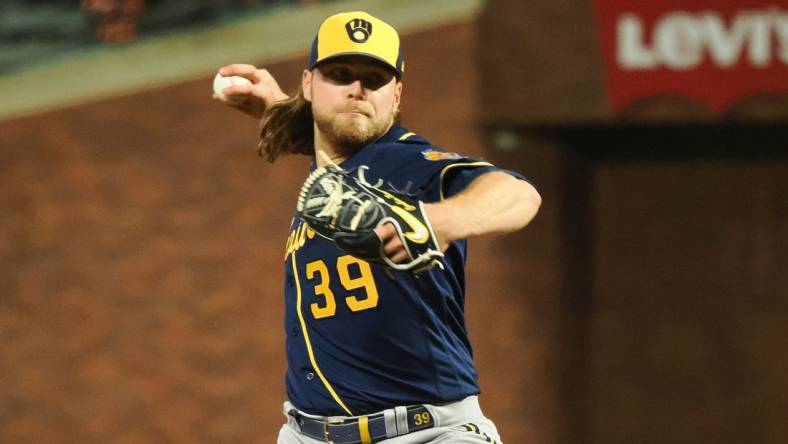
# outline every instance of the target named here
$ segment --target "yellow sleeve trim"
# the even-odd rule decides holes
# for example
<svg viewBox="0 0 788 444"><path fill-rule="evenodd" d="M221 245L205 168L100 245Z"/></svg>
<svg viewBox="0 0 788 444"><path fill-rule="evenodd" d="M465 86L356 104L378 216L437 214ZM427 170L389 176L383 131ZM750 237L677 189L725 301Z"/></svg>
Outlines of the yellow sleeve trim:
<svg viewBox="0 0 788 444"><path fill-rule="evenodd" d="M297 312L310 361L315 371L326 388L333 398L342 408L348 415L353 416L352 412L349 409L339 397L329 382L325 377L317 364L310 341L308 332L301 308L302 302L302 296L299 279L297 271L295 258L296 253L295 251L291 253L292 268L294 275L294 280L296 285L297 299L296 304Z"/></svg>
<svg viewBox="0 0 788 444"><path fill-rule="evenodd" d="M479 161L481 162L463 163L456 163L448 165L441 170L440 177L440 200L444 200L443 182L446 172L453 168L458 167L466 167L489 166L494 166L488 162Z"/></svg>
<svg viewBox="0 0 788 444"><path fill-rule="evenodd" d="M398 140L403 141L401 140L405 140L415 135L416 134L412 132L408 132L408 133L403 134Z"/></svg>
<svg viewBox="0 0 788 444"><path fill-rule="evenodd" d="M372 441L369 429L368 418L367 416L363 416L358 419L358 424L361 441L361 444L372 444Z"/></svg>

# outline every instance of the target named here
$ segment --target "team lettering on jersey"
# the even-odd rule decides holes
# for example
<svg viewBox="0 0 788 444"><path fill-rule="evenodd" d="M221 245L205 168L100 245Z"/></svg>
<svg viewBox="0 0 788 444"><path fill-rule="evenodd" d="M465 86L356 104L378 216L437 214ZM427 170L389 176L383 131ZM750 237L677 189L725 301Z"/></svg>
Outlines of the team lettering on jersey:
<svg viewBox="0 0 788 444"><path fill-rule="evenodd" d="M293 230L291 232L286 244L285 259L292 253L298 250L304 246L307 240L314 238L317 233L303 222L299 222L298 226Z"/></svg>

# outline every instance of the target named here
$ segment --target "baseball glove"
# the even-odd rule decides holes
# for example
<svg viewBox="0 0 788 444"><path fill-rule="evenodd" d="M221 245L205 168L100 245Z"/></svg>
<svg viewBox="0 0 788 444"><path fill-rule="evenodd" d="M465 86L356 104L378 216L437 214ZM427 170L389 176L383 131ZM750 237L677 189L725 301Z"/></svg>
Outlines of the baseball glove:
<svg viewBox="0 0 788 444"><path fill-rule="evenodd" d="M335 242L338 247L356 257L373 262L382 263L394 269L418 272L437 266L443 268L438 258L443 257L439 244L424 212L422 202L393 190L383 190L381 181L374 185L367 182L364 176L365 167L361 167L355 176L331 163L312 172L302 186L298 200L297 209L301 214L301 219L318 234ZM409 260L403 263L394 263L384 254L382 242L374 230L389 221L393 224L409 256Z"/></svg>

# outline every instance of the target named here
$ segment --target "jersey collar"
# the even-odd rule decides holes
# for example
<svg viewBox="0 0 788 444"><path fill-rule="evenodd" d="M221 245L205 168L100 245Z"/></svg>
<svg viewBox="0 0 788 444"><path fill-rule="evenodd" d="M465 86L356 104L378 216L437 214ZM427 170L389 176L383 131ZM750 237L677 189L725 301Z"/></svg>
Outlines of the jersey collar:
<svg viewBox="0 0 788 444"><path fill-rule="evenodd" d="M338 165L345 169L352 169L360 165L362 165L373 156L373 150L369 149L375 145L389 143L398 141L402 135L406 134L408 131L395 123L385 134L378 139L364 147L358 152ZM316 160L313 158L310 164L310 171L314 171L316 168Z"/></svg>

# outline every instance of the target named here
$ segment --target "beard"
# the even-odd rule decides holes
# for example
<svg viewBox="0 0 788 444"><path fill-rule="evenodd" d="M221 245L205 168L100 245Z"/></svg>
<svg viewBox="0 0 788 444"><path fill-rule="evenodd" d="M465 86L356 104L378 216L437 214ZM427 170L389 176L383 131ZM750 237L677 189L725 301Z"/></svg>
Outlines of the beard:
<svg viewBox="0 0 788 444"><path fill-rule="evenodd" d="M359 151L365 146L381 137L389 128L393 121L393 115L383 116L377 118L371 117L364 105L349 105L339 107L331 112L323 113L313 108L313 115L315 123L323 138L337 150L344 155L350 155ZM358 108L365 116L357 116L340 114Z"/></svg>

